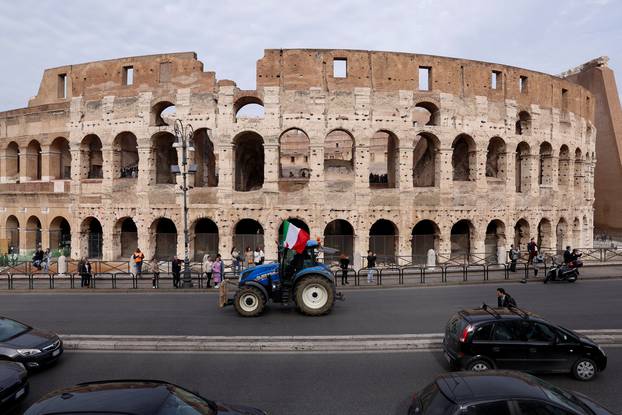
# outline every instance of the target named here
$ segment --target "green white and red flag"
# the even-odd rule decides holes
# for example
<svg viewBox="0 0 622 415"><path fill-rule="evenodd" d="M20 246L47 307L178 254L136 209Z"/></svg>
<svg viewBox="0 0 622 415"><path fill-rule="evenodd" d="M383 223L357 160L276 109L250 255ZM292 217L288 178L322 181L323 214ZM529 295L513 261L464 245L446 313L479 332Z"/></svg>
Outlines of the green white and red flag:
<svg viewBox="0 0 622 415"><path fill-rule="evenodd" d="M304 250L307 242L310 238L309 234L303 230L299 228L287 221L284 222L283 237L283 247L288 248L294 250L298 253L302 253Z"/></svg>

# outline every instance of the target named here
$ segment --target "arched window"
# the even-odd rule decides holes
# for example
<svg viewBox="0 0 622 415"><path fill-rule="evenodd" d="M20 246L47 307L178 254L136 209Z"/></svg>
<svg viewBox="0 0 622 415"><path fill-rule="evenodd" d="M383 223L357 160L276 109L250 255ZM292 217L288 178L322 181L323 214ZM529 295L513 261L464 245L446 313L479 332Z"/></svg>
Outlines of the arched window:
<svg viewBox="0 0 622 415"><path fill-rule="evenodd" d="M552 183L553 170L552 161L552 147L549 142L544 142L540 145L539 160L539 185L544 186L550 186Z"/></svg>
<svg viewBox="0 0 622 415"><path fill-rule="evenodd" d="M116 136L113 142L113 178L137 178L138 176L139 154L138 156L137 140L136 136L130 132L123 132Z"/></svg>
<svg viewBox="0 0 622 415"><path fill-rule="evenodd" d="M68 140L62 137L57 137L52 143L50 147L49 164L49 171L53 179L60 180L71 180L71 154Z"/></svg>
<svg viewBox="0 0 622 415"><path fill-rule="evenodd" d="M5 233L5 237L8 242L8 249L10 253L18 254L20 249L20 228L18 219L15 216L11 215L6 219Z"/></svg>
<svg viewBox="0 0 622 415"><path fill-rule="evenodd" d="M177 254L177 230L176 226L172 220L167 218L158 218L152 224L150 230L150 235L152 239L152 243L155 242L154 257L160 260L169 260Z"/></svg>
<svg viewBox="0 0 622 415"><path fill-rule="evenodd" d="M99 220L93 217L88 217L82 221L80 232L82 255L85 255L89 258L101 259L103 255L103 232L101 224Z"/></svg>
<svg viewBox="0 0 622 415"><path fill-rule="evenodd" d="M81 178L96 179L103 179L103 165L102 144L100 138L94 134L90 134L83 139L80 145L81 163Z"/></svg>
<svg viewBox="0 0 622 415"><path fill-rule="evenodd" d="M505 254L503 257L499 257L500 248L505 250L505 224L500 220L494 219L487 226L484 245L485 247L485 258L487 263L505 263Z"/></svg>
<svg viewBox="0 0 622 415"><path fill-rule="evenodd" d="M114 256L117 258L124 258L126 259L131 257L138 246L138 232L136 224L133 219L129 217L125 217L118 220L115 225L114 230L115 247L113 248L117 251Z"/></svg>
<svg viewBox="0 0 622 415"><path fill-rule="evenodd" d="M370 229L369 234L369 250L375 253L380 263L391 264L396 264L397 260L396 253L397 253L398 231L396 226L391 220L381 219L375 222Z"/></svg>
<svg viewBox="0 0 622 415"><path fill-rule="evenodd" d="M429 102L420 102L415 105L413 116L413 126L416 127L424 125L427 126L440 126L440 111L438 107L433 103Z"/></svg>
<svg viewBox="0 0 622 415"><path fill-rule="evenodd" d="M354 181L354 140L351 134L344 130L333 130L325 137L324 146L324 174L325 182L329 184L348 182Z"/></svg>
<svg viewBox="0 0 622 415"><path fill-rule="evenodd" d="M176 109L175 104L169 101L162 101L157 103L152 107L151 114L151 125L158 126L173 126L174 122L176 118Z"/></svg>
<svg viewBox="0 0 622 415"><path fill-rule="evenodd" d="M71 240L71 228L69 222L63 217L55 217L50 223L49 228L49 248L52 250L59 250L66 255L70 254Z"/></svg>
<svg viewBox="0 0 622 415"><path fill-rule="evenodd" d="M331 221L327 224L324 230L324 237L323 246L339 250L339 253L331 254L325 254L324 259L326 263L337 262L341 253L346 254L352 263L354 259L354 228L348 221L341 219Z"/></svg>
<svg viewBox="0 0 622 415"><path fill-rule="evenodd" d="M499 137L493 137L489 142L486 163L486 177L500 179L504 180L506 177L506 146L504 140Z"/></svg>
<svg viewBox="0 0 622 415"><path fill-rule="evenodd" d="M176 176L171 170L171 166L178 166L178 158L176 148L172 147L176 140L174 135L168 132L160 132L153 135L151 139L152 151L154 162L156 184L176 184Z"/></svg>
<svg viewBox="0 0 622 415"><path fill-rule="evenodd" d="M474 235L474 227L470 220L460 220L452 226L450 237L451 249L451 257L453 261L468 263L470 260L472 245L472 239Z"/></svg>
<svg viewBox="0 0 622 415"><path fill-rule="evenodd" d="M386 131L378 131L372 137L369 151L370 153L370 159L369 170L370 168L369 181L370 185L375 188L395 188L397 183L396 178L398 174L399 156L398 140L394 133Z"/></svg>
<svg viewBox="0 0 622 415"><path fill-rule="evenodd" d="M465 134L460 134L454 141L452 145L453 152L452 157L453 179L455 181L475 181L477 172L476 165L476 146L473 138Z"/></svg>
<svg viewBox="0 0 622 415"><path fill-rule="evenodd" d="M560 253L566 248L564 247L570 244L569 233L569 229L568 224L562 216L559 221L556 228L556 249L557 253Z"/></svg>
<svg viewBox="0 0 622 415"><path fill-rule="evenodd" d="M561 147L559 152L558 169L558 186L567 186L571 183L570 162L570 155L568 146L564 144Z"/></svg>
<svg viewBox="0 0 622 415"><path fill-rule="evenodd" d="M244 132L237 135L233 141L234 146L235 174L235 191L249 191L261 189L264 182L264 155L263 138L258 134L254 132Z"/></svg>
<svg viewBox="0 0 622 415"><path fill-rule="evenodd" d="M42 228L40 220L35 216L30 216L27 221L26 228L26 243L27 249L35 249L41 247L41 243L42 239L41 236Z"/></svg>
<svg viewBox="0 0 622 415"><path fill-rule="evenodd" d="M193 140L195 149L194 156L195 163L197 167L197 171L195 174L195 187L214 187L218 186L218 175L217 158L214 149L214 145L211 139L210 140L208 129L204 128L200 128L194 132Z"/></svg>
<svg viewBox="0 0 622 415"><path fill-rule="evenodd" d="M41 146L37 140L31 140L27 148L26 153L27 158L26 161L26 175L28 178L28 180L41 180L42 176L42 169Z"/></svg>
<svg viewBox="0 0 622 415"><path fill-rule="evenodd" d="M530 226L527 220L523 218L518 220L514 228L514 243L515 247L521 251L525 251L529 242L531 237L530 234Z"/></svg>
<svg viewBox="0 0 622 415"><path fill-rule="evenodd" d="M5 164L7 179L11 181L19 182L20 178L20 150L18 144L15 142L10 142L7 147L6 152Z"/></svg>
<svg viewBox="0 0 622 415"><path fill-rule="evenodd" d="M440 230L437 224L430 220L422 220L415 225L412 231L411 236L412 263L417 264L426 264L427 260L428 252L431 249L438 253L440 237Z"/></svg>
<svg viewBox="0 0 622 415"><path fill-rule="evenodd" d="M530 187L530 166L531 162L530 157L530 147L525 141L518 144L515 157L515 178L516 192L528 192Z"/></svg>
<svg viewBox="0 0 622 415"><path fill-rule="evenodd" d="M238 98L235 102L234 109L235 119L260 119L265 117L265 109L262 100L257 97L253 96L246 96Z"/></svg>
<svg viewBox="0 0 622 415"><path fill-rule="evenodd" d="M303 169L309 171L309 165L308 161L310 154L310 142L309 138L305 132L299 129L294 128L286 131L280 136L279 143L279 170L281 179L291 179L308 181L308 177L301 178L299 173Z"/></svg>
<svg viewBox="0 0 622 415"><path fill-rule="evenodd" d="M531 130L531 115L525 111L519 112L515 127L515 135L522 135L529 134Z"/></svg>
<svg viewBox="0 0 622 415"><path fill-rule="evenodd" d="M234 247L238 248L240 252L245 251L248 249L253 250L257 247L263 248L264 244L264 230L260 223L253 219L242 219L236 224L234 228L233 243Z"/></svg>
<svg viewBox="0 0 622 415"><path fill-rule="evenodd" d="M584 166L582 152L580 148L576 148L575 152L574 173L574 184L575 190L581 191L583 185L584 175Z"/></svg>
<svg viewBox="0 0 622 415"><path fill-rule="evenodd" d="M538 225L538 235L537 244L540 250L549 250L553 247L552 240L552 228L551 223L547 218L542 218Z"/></svg>
<svg viewBox="0 0 622 415"><path fill-rule="evenodd" d="M191 228L191 231L194 236L193 241L193 249L190 250L194 252L194 261L202 261L204 255L208 254L214 259L219 250L219 234L217 225L210 219L206 218L201 218L196 221Z"/></svg>
<svg viewBox="0 0 622 415"><path fill-rule="evenodd" d="M434 135L427 133L422 133L417 136L413 154L413 187L433 187L437 182L437 175L441 172L437 167L437 157L440 141Z"/></svg>

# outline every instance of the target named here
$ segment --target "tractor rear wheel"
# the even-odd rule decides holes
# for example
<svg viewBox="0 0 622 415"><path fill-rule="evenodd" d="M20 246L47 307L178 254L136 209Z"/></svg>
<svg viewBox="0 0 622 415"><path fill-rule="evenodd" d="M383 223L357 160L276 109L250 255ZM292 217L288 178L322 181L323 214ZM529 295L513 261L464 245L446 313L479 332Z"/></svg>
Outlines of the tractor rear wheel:
<svg viewBox="0 0 622 415"><path fill-rule="evenodd" d="M334 285L327 278L317 275L312 275L303 278L296 286L295 293L296 304L302 313L311 316L318 316L323 315L331 311L333 305L335 300L335 296Z"/></svg>
<svg viewBox="0 0 622 415"><path fill-rule="evenodd" d="M263 294L258 288L251 286L242 286L235 295L234 304L235 308L239 315L246 317L255 317L260 315L263 311L266 301Z"/></svg>

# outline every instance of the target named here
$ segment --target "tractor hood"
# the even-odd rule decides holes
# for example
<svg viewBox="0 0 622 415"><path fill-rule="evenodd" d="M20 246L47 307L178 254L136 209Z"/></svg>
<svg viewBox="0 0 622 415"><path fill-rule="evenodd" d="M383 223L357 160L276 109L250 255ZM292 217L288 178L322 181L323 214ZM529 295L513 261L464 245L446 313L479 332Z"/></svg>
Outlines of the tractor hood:
<svg viewBox="0 0 622 415"><path fill-rule="evenodd" d="M264 264L248 268L243 271L241 275L240 281L243 282L248 281L259 280L264 278L271 274L278 274L279 264L277 263L271 263L267 264Z"/></svg>

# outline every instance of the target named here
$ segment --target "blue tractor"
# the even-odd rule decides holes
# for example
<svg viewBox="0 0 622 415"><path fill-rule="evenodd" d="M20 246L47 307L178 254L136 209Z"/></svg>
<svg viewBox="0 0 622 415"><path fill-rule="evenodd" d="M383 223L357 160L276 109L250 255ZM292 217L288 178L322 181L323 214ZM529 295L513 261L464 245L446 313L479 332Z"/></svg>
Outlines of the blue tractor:
<svg viewBox="0 0 622 415"><path fill-rule="evenodd" d="M320 246L317 241L309 240L306 244L304 251L300 254L292 250L284 249L280 252L279 262L260 265L243 270L240 275L238 290L234 298L226 301L225 305L233 304L236 310L241 316L253 317L261 315L269 299L276 303L287 304L293 301L302 314L313 316L320 316L330 312L336 299L343 300L343 295L337 292L334 275L326 265L317 261Z"/></svg>

